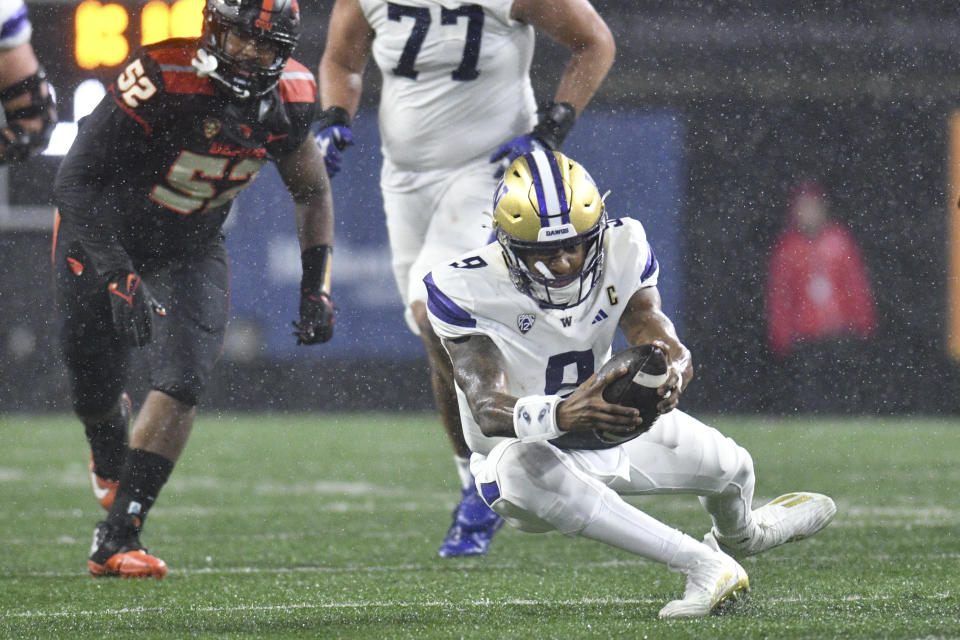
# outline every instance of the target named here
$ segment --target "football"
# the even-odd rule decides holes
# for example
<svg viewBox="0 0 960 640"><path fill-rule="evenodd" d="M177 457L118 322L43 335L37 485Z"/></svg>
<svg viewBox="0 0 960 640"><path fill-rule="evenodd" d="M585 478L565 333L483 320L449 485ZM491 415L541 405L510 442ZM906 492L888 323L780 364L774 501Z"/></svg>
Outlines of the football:
<svg viewBox="0 0 960 640"><path fill-rule="evenodd" d="M632 346L616 354L601 367L597 376L602 377L622 366L628 367L626 374L610 382L603 391L603 398L608 402L639 409L644 424L633 432L616 434L600 430L582 431L567 433L550 441L559 447L573 449L599 449L613 447L637 437L651 428L659 415L657 405L661 399L656 389L667 380L667 364L665 354L659 347L649 344Z"/></svg>

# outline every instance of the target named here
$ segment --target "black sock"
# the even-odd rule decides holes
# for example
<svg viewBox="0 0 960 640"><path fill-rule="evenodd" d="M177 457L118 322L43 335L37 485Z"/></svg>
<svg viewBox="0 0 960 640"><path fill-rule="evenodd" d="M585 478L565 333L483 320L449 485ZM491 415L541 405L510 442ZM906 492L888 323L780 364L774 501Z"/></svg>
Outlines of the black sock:
<svg viewBox="0 0 960 640"><path fill-rule="evenodd" d="M167 481L174 466L174 462L160 455L140 449L130 449L120 472L119 484L115 501L107 517L107 522L114 526L125 526L132 516L135 526L139 530L148 512L156 500L161 489Z"/></svg>
<svg viewBox="0 0 960 640"><path fill-rule="evenodd" d="M86 437L89 443L94 464L95 473L102 478L116 480L120 477L120 472L127 449L128 437L127 433L130 416L128 412L122 408L120 413L113 414L103 421L95 423L84 423Z"/></svg>

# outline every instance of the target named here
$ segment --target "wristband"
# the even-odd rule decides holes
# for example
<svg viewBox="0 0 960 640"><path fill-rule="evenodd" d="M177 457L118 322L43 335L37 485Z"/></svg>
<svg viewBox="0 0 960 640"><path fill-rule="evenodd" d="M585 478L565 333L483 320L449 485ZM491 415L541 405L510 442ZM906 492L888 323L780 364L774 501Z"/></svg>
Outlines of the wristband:
<svg viewBox="0 0 960 640"><path fill-rule="evenodd" d="M332 258L333 248L329 245L319 245L305 250L301 255L302 269L301 290L312 292L321 291L329 293L330 289Z"/></svg>
<svg viewBox="0 0 960 640"><path fill-rule="evenodd" d="M562 102L554 102L549 104L543 109L538 123L530 134L552 150L558 150L574 124L576 117L576 110L571 104Z"/></svg>
<svg viewBox="0 0 960 640"><path fill-rule="evenodd" d="M319 116L320 130L332 126L337 126L350 127L350 116L347 110L338 106L332 106L322 111Z"/></svg>
<svg viewBox="0 0 960 640"><path fill-rule="evenodd" d="M518 439L525 442L547 440L558 437L561 433L556 422L556 409L562 398L557 395L542 396L537 394L518 398L513 413L514 430Z"/></svg>

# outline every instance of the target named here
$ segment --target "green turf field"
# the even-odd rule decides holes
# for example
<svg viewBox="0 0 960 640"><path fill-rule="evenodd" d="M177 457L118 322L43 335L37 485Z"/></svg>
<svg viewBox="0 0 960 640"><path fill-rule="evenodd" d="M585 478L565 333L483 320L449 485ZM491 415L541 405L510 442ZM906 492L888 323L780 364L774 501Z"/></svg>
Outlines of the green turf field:
<svg viewBox="0 0 960 640"><path fill-rule="evenodd" d="M149 518L142 541L168 564L171 573L162 581L90 579L84 566L94 523L101 514L87 483L87 448L80 426L68 417L0 417L0 638L396 638L750 638L936 638L960 636L960 420L895 419L823 420L716 419L712 422L752 451L758 475L758 504L788 490L805 489L832 494L840 508L834 523L814 538L744 560L753 591L723 616L663 623L655 617L661 605L683 593L683 576L592 541L501 529L486 559L441 559L435 554L458 496L446 441L433 415L277 415L201 417L182 460ZM650 513L698 537L708 528L708 519L693 496L635 499Z"/></svg>

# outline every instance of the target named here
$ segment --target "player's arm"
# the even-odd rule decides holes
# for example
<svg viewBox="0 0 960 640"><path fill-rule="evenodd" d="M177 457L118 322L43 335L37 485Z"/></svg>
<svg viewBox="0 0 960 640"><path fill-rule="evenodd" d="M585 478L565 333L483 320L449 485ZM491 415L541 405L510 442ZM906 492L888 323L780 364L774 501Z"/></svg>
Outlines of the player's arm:
<svg viewBox="0 0 960 640"><path fill-rule="evenodd" d="M166 315L166 309L150 292L136 271L131 259L119 241L120 216L126 213L104 205L104 189L123 171L137 171L136 155L142 153L143 127L120 108L112 95L108 94L88 117L81 120L77 137L59 169L54 187L55 196L61 218L69 223L91 263L90 267L101 277L109 299L113 325L119 341L130 346L142 346L151 340L153 315Z"/></svg>
<svg viewBox="0 0 960 640"><path fill-rule="evenodd" d="M0 131L0 161L17 161L46 148L57 120L57 114L49 84L30 43L26 42L9 49L0 49L0 97L7 123Z"/></svg>
<svg viewBox="0 0 960 640"><path fill-rule="evenodd" d="M680 395L693 376L692 355L685 345L681 343L671 320L661 309L661 299L657 286L642 287L632 295L620 320L619 326L629 345L646 344L658 344L667 355L668 365L668 378L658 391L665 398L657 405L662 414L677 407Z"/></svg>
<svg viewBox="0 0 960 640"><path fill-rule="evenodd" d="M300 322L296 323L298 344L311 344L325 342L333 336L334 310L330 296L330 287L334 233L334 210L329 180L322 157L314 139L308 135L295 150L279 158L277 162L278 171L293 199L303 270L301 283Z"/></svg>
<svg viewBox="0 0 960 640"><path fill-rule="evenodd" d="M600 428L617 432L627 432L641 425L638 410L607 403L601 396L606 385L626 373L626 367L612 372L604 378L593 375L565 399L554 396L529 396L518 398L510 394L503 355L494 342L486 336L473 335L455 339L444 339L444 344L451 358L456 382L466 396L472 414L485 435L523 438L536 440L556 437L564 432Z"/></svg>
<svg viewBox="0 0 960 640"><path fill-rule="evenodd" d="M553 101L540 111L537 125L528 133L509 140L494 151L489 161L500 164L494 175L499 177L505 167L519 156L544 146L552 150L559 150L579 114L587 105L604 79L614 59L615 44L610 30L588 0L515 0L511 10L511 18L530 24L569 50L571 57L558 85Z"/></svg>
<svg viewBox="0 0 960 640"><path fill-rule="evenodd" d="M333 8L328 26L326 45L318 68L319 91L322 108L338 107L345 110L350 119L354 116L358 108L362 90L362 77L371 49L374 32L367 21L357 0L336 0Z"/></svg>
<svg viewBox="0 0 960 640"><path fill-rule="evenodd" d="M323 168L323 161L316 144L309 135L294 151L279 158L277 162L278 171L293 199L296 216L298 235L302 252L314 246L326 245L332 246L334 235L334 219L332 195L329 180Z"/></svg>
<svg viewBox="0 0 960 640"><path fill-rule="evenodd" d="M53 98L53 91L30 43L32 28L26 7L21 0L0 0L0 22L3 26L0 36L0 96L6 121L5 127L0 128L0 163L20 161L46 148L57 120L57 113Z"/></svg>
<svg viewBox="0 0 960 640"><path fill-rule="evenodd" d="M106 185L118 170L136 171L136 165L129 163L124 151L132 141L141 139L144 133L117 105L112 95L107 94L93 111L80 122L76 139L59 167L54 186L55 201L61 217L71 223L81 244L92 261L97 272L103 276L116 272L133 270L132 262L118 240L119 215L123 213L100 207Z"/></svg>
<svg viewBox="0 0 960 640"><path fill-rule="evenodd" d="M511 17L528 23L570 51L571 57L555 93L554 102L570 104L575 110L574 116L579 114L587 105L604 79L613 62L615 54L615 42L609 28L588 0L515 0L511 13Z"/></svg>
<svg viewBox="0 0 960 640"><path fill-rule="evenodd" d="M327 40L318 71L320 101L322 109L317 140L329 176L333 177L339 172L342 161L341 152L354 143L350 124L357 111L361 95L363 72L370 54L374 33L366 19L357 0L336 0L329 23Z"/></svg>

